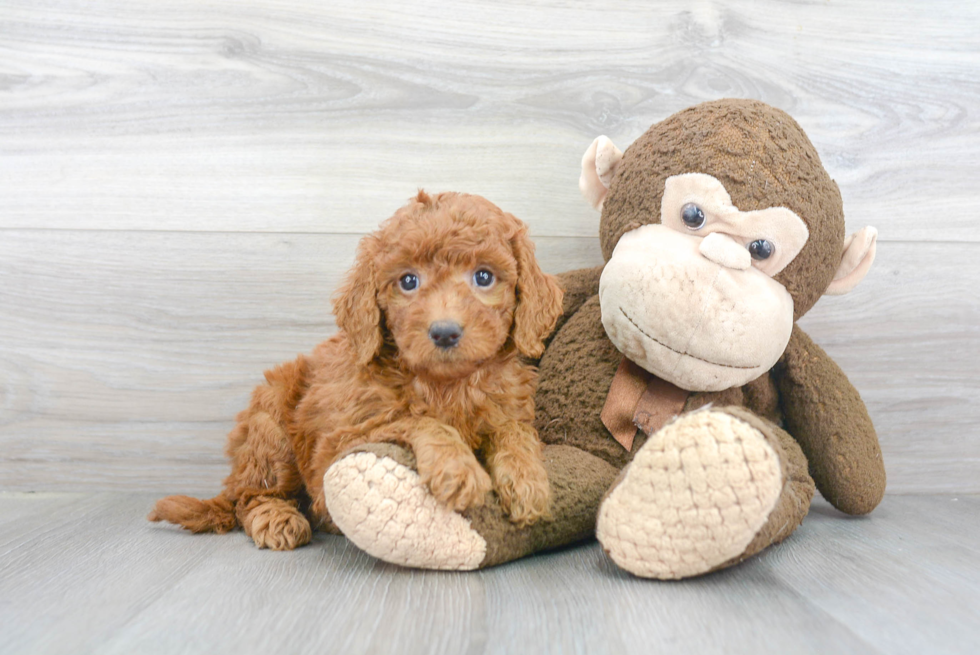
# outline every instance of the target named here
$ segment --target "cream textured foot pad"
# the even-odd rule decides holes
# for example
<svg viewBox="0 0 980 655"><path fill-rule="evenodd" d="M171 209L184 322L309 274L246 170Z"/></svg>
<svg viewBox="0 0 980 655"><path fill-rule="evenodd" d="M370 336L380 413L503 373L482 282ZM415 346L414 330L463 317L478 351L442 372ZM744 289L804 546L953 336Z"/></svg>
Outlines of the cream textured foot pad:
<svg viewBox="0 0 980 655"><path fill-rule="evenodd" d="M438 503L422 482L417 472L388 457L381 457L369 452L357 452L343 458L330 467L324 477L324 492L327 507L332 519L348 539L367 553L384 561L408 567L444 570L472 570L479 566L486 554L486 542L471 526L466 518Z"/></svg>
<svg viewBox="0 0 980 655"><path fill-rule="evenodd" d="M706 410L685 415L654 434L633 459L624 478L603 502L598 516L597 537L610 557L622 568L639 576L666 579L676 579L704 573L741 554L763 526L779 498L783 485L779 457L757 429L725 412Z"/></svg>

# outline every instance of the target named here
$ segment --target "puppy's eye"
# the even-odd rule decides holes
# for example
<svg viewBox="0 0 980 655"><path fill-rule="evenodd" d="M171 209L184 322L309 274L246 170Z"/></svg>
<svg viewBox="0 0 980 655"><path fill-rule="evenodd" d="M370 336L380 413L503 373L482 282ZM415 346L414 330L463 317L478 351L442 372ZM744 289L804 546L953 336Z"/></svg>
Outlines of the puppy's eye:
<svg viewBox="0 0 980 655"><path fill-rule="evenodd" d="M685 225L691 229L700 229L705 223L706 219L703 210L693 203L686 203L681 210L681 217Z"/></svg>
<svg viewBox="0 0 980 655"><path fill-rule="evenodd" d="M402 290L407 292L415 290L418 286L418 278L415 274L409 273L402 276L399 280L399 284Z"/></svg>
<svg viewBox="0 0 980 655"><path fill-rule="evenodd" d="M771 242L763 239L753 241L749 244L748 249L752 258L755 260L764 260L769 258L773 253L775 248Z"/></svg>
<svg viewBox="0 0 980 655"><path fill-rule="evenodd" d="M480 287L488 287L492 285L494 281L494 277L493 273L485 269L479 269L474 275L474 283Z"/></svg>

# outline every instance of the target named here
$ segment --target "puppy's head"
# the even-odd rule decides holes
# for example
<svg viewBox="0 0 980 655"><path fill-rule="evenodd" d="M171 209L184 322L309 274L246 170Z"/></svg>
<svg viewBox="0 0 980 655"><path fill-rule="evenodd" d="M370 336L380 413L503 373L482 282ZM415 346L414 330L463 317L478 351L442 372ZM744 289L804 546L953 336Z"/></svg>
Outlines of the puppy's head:
<svg viewBox="0 0 980 655"><path fill-rule="evenodd" d="M481 197L454 193L443 193L432 197L421 191L416 198L360 242L355 265L335 299L334 307L338 325L348 336L362 365L378 355L387 335L396 343L400 359L414 372L440 378L466 376L511 343L524 356L539 357L562 308L562 294L553 277L544 274L536 262L525 224Z"/></svg>

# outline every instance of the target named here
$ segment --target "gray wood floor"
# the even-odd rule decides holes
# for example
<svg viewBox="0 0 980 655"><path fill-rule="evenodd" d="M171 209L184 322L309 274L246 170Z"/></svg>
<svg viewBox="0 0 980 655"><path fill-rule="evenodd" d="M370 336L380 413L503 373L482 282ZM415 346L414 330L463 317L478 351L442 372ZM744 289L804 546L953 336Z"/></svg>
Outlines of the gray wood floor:
<svg viewBox="0 0 980 655"><path fill-rule="evenodd" d="M226 535L193 535L143 520L154 497L144 494L0 494L0 652L41 654L132 653L309 653L313 654L408 653L457 655L461 653L581 653L590 655L640 653L980 653L980 496L890 496L871 517L850 520L818 500L801 529L787 542L738 567L699 579L666 584L633 578L611 565L594 542L475 573L419 572L379 563L340 538L320 534L310 546L289 554L257 550L240 531Z"/></svg>

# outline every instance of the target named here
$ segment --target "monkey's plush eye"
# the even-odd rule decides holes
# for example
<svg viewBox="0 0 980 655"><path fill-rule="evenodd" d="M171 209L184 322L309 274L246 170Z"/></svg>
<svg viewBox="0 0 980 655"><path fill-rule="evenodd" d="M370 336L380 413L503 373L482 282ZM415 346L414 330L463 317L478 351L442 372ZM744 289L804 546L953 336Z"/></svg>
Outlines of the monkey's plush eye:
<svg viewBox="0 0 980 655"><path fill-rule="evenodd" d="M751 257L756 260L764 260L769 258L774 252L774 246L769 240L759 239L750 243L748 247Z"/></svg>
<svg viewBox="0 0 980 655"><path fill-rule="evenodd" d="M474 281L477 286L482 287L488 287L492 285L494 281L494 277L493 273L485 269L479 269L474 275Z"/></svg>
<svg viewBox="0 0 980 655"><path fill-rule="evenodd" d="M418 286L418 277L414 274L408 273L399 278L399 284L402 290L407 292L415 290Z"/></svg>
<svg viewBox="0 0 980 655"><path fill-rule="evenodd" d="M705 216L703 211L696 205L692 203L687 203L682 207L681 214L682 220L688 228L695 229L701 228L705 223Z"/></svg>

